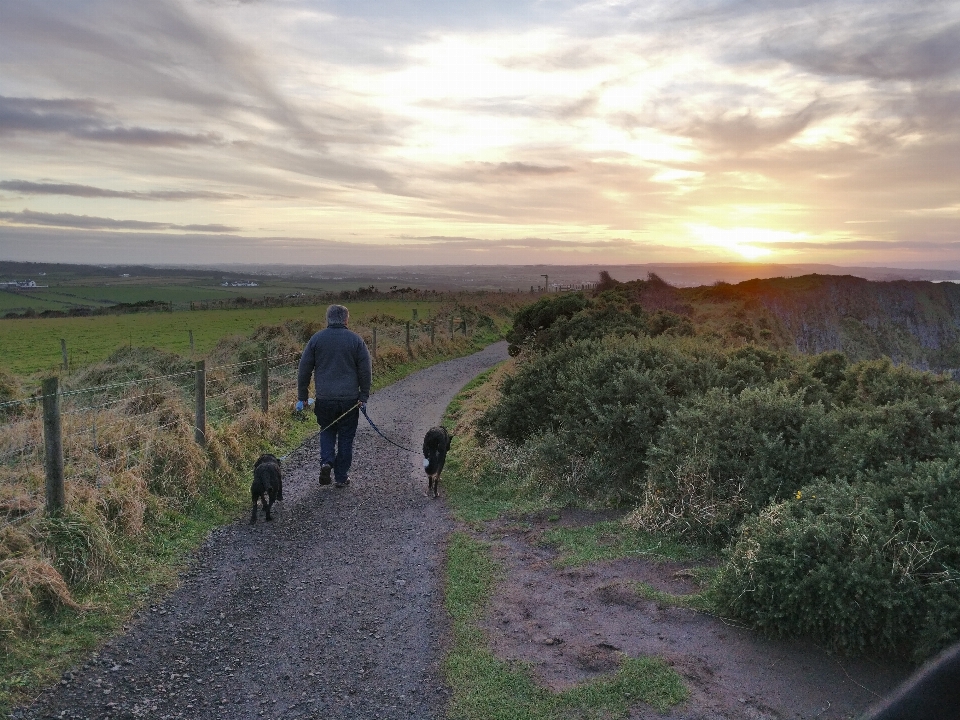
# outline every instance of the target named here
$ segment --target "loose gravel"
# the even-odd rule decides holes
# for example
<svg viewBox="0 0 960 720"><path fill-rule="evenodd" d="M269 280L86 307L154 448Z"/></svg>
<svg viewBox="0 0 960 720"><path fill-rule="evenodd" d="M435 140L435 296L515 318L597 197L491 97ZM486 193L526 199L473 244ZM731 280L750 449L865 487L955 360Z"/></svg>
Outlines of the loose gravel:
<svg viewBox="0 0 960 720"><path fill-rule="evenodd" d="M441 501L428 499L420 455L399 450L378 437L361 417L349 488L318 487L319 456L316 436L284 459L284 502L275 506L275 521L248 525L243 519L213 532L181 579L181 586L160 603L141 611L125 634L110 641L82 667L73 669L28 707L13 711L12 718L385 718L440 718L448 696L439 669L446 632L441 580L444 543L453 525ZM373 395L367 408L370 416L390 439L418 451L427 428L438 423L453 395L475 375L507 357L506 343L498 343L476 354L429 367Z"/></svg>

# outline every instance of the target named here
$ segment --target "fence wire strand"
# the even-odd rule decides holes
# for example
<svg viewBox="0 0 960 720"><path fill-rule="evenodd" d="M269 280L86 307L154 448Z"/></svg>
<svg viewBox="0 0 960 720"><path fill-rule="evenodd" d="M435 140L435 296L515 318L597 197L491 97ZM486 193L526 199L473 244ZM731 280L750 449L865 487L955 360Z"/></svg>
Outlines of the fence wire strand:
<svg viewBox="0 0 960 720"><path fill-rule="evenodd" d="M196 376L197 369L82 388L60 390L64 463L68 471L64 481L110 482L116 474L143 464L150 434L167 431L174 426L182 426L185 431L196 432L193 421L182 417L171 401L186 401L192 382L162 382ZM217 425L234 423L244 413L259 412L263 357L252 360L205 367L207 387L219 391L204 397L208 412L212 411ZM19 472L19 468L42 468L44 447L42 418L31 411L32 417L12 417L7 421L0 420L1 445L7 445L0 452L0 463L9 471ZM273 403L294 393L297 382L295 369L302 355L299 351L274 355L267 358L266 380L268 401ZM29 512L20 512L20 502L8 509L6 516L0 515L0 527L23 522L45 511L42 502ZM39 394L27 398L1 402L0 410L35 405L42 402L46 396ZM155 397L159 404L151 409L127 414L138 402ZM166 422L154 425L154 420L165 411L177 415ZM127 388L143 388L137 394L122 396ZM240 407L234 411L228 396L232 394ZM43 500L31 491L29 507L34 507L33 499ZM122 435L115 438L106 437L119 429ZM238 374L228 372L238 368L245 371ZM101 393L106 397L94 398L95 393ZM109 397L118 392L122 397ZM90 398L84 404L80 398Z"/></svg>

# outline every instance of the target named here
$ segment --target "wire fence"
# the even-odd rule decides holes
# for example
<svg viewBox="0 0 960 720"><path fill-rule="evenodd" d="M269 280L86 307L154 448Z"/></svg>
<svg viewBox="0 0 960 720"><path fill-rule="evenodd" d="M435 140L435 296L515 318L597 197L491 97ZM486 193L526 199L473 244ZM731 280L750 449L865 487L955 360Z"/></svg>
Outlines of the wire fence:
<svg viewBox="0 0 960 720"><path fill-rule="evenodd" d="M167 373L129 379L110 375L121 371L107 368L93 375L97 382L83 387L57 387L54 404L43 391L29 397L0 402L0 527L21 522L49 506L51 472L59 481L62 499L65 483L83 483L103 488L121 474L155 461L163 436L172 437L178 443L205 442L208 426L220 430L273 406L293 406L297 398L297 367L301 352L290 352L242 359L249 348L242 349L240 360L211 365L199 363L194 368L179 360ZM375 357L387 368L414 356L414 349L468 333L466 319L452 316L443 320L405 322L388 319L382 324L357 329ZM50 405L56 405L57 443L48 443ZM60 460L58 471L51 463L49 445Z"/></svg>
<svg viewBox="0 0 960 720"><path fill-rule="evenodd" d="M300 355L299 351L210 366L200 363L190 370L76 388L64 388L56 391L56 422L60 431L57 443L61 458L60 483L91 483L98 487L111 482L114 476L143 464L160 434L173 433L185 443L196 432L198 416L215 428L231 423L245 413L262 412L279 403L293 405L296 399L296 372ZM0 402L0 528L22 522L44 510L43 488L49 484L50 411L45 401L52 399L41 392L29 398ZM196 389L202 372L206 392L199 398ZM208 427L202 427L200 435L205 435Z"/></svg>

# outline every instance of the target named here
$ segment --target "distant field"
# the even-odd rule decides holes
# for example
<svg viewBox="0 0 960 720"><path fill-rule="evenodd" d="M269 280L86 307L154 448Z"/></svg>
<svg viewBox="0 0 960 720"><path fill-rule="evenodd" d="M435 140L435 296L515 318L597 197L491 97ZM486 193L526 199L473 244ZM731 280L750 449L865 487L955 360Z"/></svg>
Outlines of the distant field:
<svg viewBox="0 0 960 720"><path fill-rule="evenodd" d="M323 320L326 305L320 306L235 310L186 311L66 318L0 320L0 367L21 375L29 375L58 367L61 363L60 338L66 339L73 369L102 360L121 345L150 346L183 354L189 353L189 331L193 330L196 352L201 353L208 351L223 337L236 334L247 335L259 326L299 318L318 321ZM359 323L374 314L389 314L399 318L410 318L412 309L417 309L420 318L428 318L438 306L434 303L419 301L380 301L350 301L351 319Z"/></svg>
<svg viewBox="0 0 960 720"><path fill-rule="evenodd" d="M159 302L188 303L192 301L235 298L235 295L224 289L200 286L156 285L117 285L115 286L85 287L65 287L58 289L59 295L65 298L71 298L73 303L84 304L94 302L107 304L132 303L154 300Z"/></svg>
<svg viewBox="0 0 960 720"><path fill-rule="evenodd" d="M49 310L64 310L67 306L60 302L54 302L42 297L26 293L16 293L4 290L0 290L0 313L4 313L12 311L21 311L31 306L38 311Z"/></svg>
<svg viewBox="0 0 960 720"><path fill-rule="evenodd" d="M359 283L354 280L334 280L312 283L260 280L258 287L225 287L209 282L185 281L181 279L165 281L154 278L131 279L106 283L87 283L82 280L57 283L50 287L19 293L0 291L0 314L13 311L19 312L31 308L39 312L46 310L66 310L75 306L102 307L122 303L134 303L152 300L173 303L176 309L187 309L190 302L233 299L242 296L250 298L299 294L315 294L357 289ZM390 286L380 283L384 290Z"/></svg>

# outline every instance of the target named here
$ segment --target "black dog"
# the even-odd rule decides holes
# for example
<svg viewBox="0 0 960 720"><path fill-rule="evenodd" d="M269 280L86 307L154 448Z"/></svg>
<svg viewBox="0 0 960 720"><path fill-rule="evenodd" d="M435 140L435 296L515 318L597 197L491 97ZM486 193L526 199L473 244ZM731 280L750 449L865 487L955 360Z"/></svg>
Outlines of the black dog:
<svg viewBox="0 0 960 720"><path fill-rule="evenodd" d="M250 523L254 524L257 520L257 500L261 500L268 521L272 520L271 509L275 501L282 500L282 482L280 460L271 454L262 454L254 464L254 479L251 486L252 506ZM269 496L269 505L267 500Z"/></svg>
<svg viewBox="0 0 960 720"><path fill-rule="evenodd" d="M428 495L432 493L434 498L438 497L438 488L440 475L445 463L446 455L450 448L453 437L443 426L432 427L426 434L423 443L424 467L428 476L429 484Z"/></svg>

